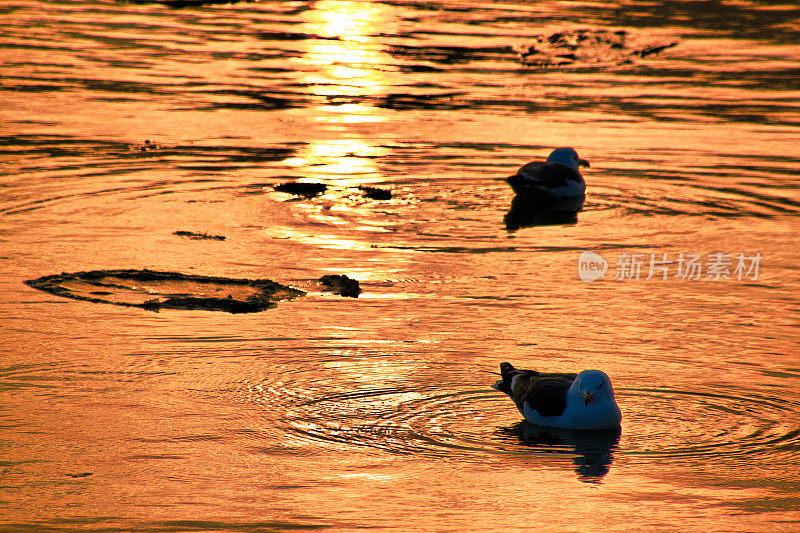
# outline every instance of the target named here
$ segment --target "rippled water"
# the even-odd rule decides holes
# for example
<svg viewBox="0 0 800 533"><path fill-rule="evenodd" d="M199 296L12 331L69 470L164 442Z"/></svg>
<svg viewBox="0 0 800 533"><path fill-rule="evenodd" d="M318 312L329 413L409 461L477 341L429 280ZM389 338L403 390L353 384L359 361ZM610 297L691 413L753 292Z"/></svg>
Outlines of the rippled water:
<svg viewBox="0 0 800 533"><path fill-rule="evenodd" d="M0 144L0 310L3 346L0 362L0 495L3 530L283 531L287 530L548 531L796 531L800 526L800 387L798 229L800 175L800 10L787 2L471 2L341 1L208 3L89 2L13 0L0 7L0 48L2 55ZM205 311L147 310L71 300L35 290L22 282L62 272L143 269L279 281L308 293L264 312L241 315ZM554 431L523 423L512 403L488 387L503 360L548 372L601 368L612 377L623 416L622 433ZM518 204L503 179L521 165L566 144L588 159L586 205L574 223L544 225ZM356 300L324 291L316 279L331 272L359 279L363 293ZM589 250L609 264L604 278L585 283L579 276L579 257ZM326 192L310 198L274 191L274 185L297 181L326 183ZM703 269L698 279L678 273L692 256ZM390 200L370 199L358 186L392 190ZM221 237L194 240L174 232Z"/></svg>

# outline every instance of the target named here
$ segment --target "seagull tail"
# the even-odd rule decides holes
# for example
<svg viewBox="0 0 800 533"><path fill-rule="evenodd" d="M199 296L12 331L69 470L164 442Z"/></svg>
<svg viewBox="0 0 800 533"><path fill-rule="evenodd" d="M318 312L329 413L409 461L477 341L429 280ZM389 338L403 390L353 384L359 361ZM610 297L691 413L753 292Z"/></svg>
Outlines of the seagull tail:
<svg viewBox="0 0 800 533"><path fill-rule="evenodd" d="M504 380L510 381L517 369L511 363L505 362L501 362L500 367L501 375Z"/></svg>
<svg viewBox="0 0 800 533"><path fill-rule="evenodd" d="M509 362L504 362L500 364L501 373L501 379L495 382L491 387L508 395L513 398L513 394L510 387L511 387L512 378L516 370Z"/></svg>

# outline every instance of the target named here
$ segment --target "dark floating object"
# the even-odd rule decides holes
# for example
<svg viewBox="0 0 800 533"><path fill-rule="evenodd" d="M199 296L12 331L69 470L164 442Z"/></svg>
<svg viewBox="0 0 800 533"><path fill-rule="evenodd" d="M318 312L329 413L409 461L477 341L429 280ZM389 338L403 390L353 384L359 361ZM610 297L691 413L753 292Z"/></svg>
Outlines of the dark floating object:
<svg viewBox="0 0 800 533"><path fill-rule="evenodd" d="M218 235L212 235L204 233L198 233L187 231L175 231L173 234L177 236L186 237L193 240L214 240L223 241L227 239L227 237Z"/></svg>
<svg viewBox="0 0 800 533"><path fill-rule="evenodd" d="M229 4L234 4L242 2L250 1L252 0L127 0L130 2L136 4L160 4L169 7L174 8L201 7L206 5Z"/></svg>
<svg viewBox="0 0 800 533"><path fill-rule="evenodd" d="M365 186L359 186L358 188L362 193L365 197L376 200L389 200L392 198L392 194L390 190L383 189L375 187Z"/></svg>
<svg viewBox="0 0 800 533"><path fill-rule="evenodd" d="M327 190L327 185L319 182L287 182L275 186L274 190L281 192L312 198L321 194Z"/></svg>
<svg viewBox="0 0 800 533"><path fill-rule="evenodd" d="M159 144L146 139L143 144L137 145L131 145L129 148L134 151L152 151L159 150L163 147Z"/></svg>
<svg viewBox="0 0 800 533"><path fill-rule="evenodd" d="M309 40L330 40L339 41L343 38L335 36L324 36L313 34L294 32L283 32L275 31L273 32L264 32L257 34L257 37L262 40L292 41Z"/></svg>
<svg viewBox="0 0 800 533"><path fill-rule="evenodd" d="M659 53L666 49L677 46L678 42L674 42L663 45L654 45L646 46L639 50L635 50L633 53L634 55L638 55L643 58L645 58L650 55L654 55Z"/></svg>
<svg viewBox="0 0 800 533"><path fill-rule="evenodd" d="M358 297L361 291L358 281L350 278L345 275L337 275L331 274L322 276L319 280L323 285L338 294L345 297Z"/></svg>
<svg viewBox="0 0 800 533"><path fill-rule="evenodd" d="M313 198L327 191L329 187L325 184L320 182L287 182L274 186L274 190L307 198ZM365 197L375 200L388 200L392 198L392 191L376 187L366 186L359 186L355 188Z"/></svg>
<svg viewBox="0 0 800 533"><path fill-rule="evenodd" d="M80 478L92 476L94 474L91 472L80 472L76 473L66 473L66 476L73 478Z"/></svg>
<svg viewBox="0 0 800 533"><path fill-rule="evenodd" d="M262 311L276 306L278 301L289 300L304 295L304 292L266 279L253 280L206 276L146 270L100 270L47 276L24 282L29 286L56 295L77 300L141 308L153 311L164 309L176 309L222 311L232 313L248 313Z"/></svg>

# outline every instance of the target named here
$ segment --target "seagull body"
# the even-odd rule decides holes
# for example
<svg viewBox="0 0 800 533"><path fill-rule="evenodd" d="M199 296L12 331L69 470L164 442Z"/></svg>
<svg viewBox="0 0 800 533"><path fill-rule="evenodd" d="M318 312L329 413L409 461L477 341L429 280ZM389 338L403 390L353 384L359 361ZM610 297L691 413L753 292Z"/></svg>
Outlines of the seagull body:
<svg viewBox="0 0 800 533"><path fill-rule="evenodd" d="M615 401L613 390L610 380L604 372L597 370L585 370L579 373L545 373L529 370L518 370L505 361L501 366L501 378L491 387L506 394L514 401L521 414L530 422L544 426L571 429L585 429L592 430L616 428L620 426L621 413Z"/></svg>
<svg viewBox="0 0 800 533"><path fill-rule="evenodd" d="M582 208L585 197L585 182L579 171L579 166L589 166L588 161L580 158L573 148L557 148L549 156L545 162L531 162L521 167L515 175L511 176L506 180L517 195L531 198L546 204L551 203L565 211L578 211Z"/></svg>

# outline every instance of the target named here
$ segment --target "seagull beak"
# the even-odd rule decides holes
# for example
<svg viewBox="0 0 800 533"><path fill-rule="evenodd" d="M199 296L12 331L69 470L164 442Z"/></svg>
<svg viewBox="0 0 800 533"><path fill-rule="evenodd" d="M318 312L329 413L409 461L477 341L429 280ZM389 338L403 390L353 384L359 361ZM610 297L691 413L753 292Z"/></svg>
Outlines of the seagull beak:
<svg viewBox="0 0 800 533"><path fill-rule="evenodd" d="M594 396L593 394L587 391L586 391L584 395L584 398L585 406L589 406L588 405L592 400Z"/></svg>
<svg viewBox="0 0 800 533"><path fill-rule="evenodd" d="M578 165L581 166L590 167L590 165L588 161L584 159L578 159Z"/></svg>

